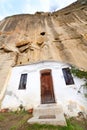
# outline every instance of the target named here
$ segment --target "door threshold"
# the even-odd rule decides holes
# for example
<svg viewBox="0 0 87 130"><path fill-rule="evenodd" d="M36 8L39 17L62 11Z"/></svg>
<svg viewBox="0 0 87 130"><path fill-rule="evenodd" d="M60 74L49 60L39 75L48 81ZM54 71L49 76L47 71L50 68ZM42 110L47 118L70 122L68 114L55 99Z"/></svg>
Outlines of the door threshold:
<svg viewBox="0 0 87 130"><path fill-rule="evenodd" d="M41 106L42 107L46 107L57 106L57 103L52 103L48 104L40 104L39 107Z"/></svg>

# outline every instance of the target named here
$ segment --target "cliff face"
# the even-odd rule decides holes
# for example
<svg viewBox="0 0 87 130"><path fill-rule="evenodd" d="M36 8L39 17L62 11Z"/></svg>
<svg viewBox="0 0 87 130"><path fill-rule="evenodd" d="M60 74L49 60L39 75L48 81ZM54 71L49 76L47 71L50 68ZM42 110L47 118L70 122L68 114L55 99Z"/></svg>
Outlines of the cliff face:
<svg viewBox="0 0 87 130"><path fill-rule="evenodd" d="M52 13L45 13L41 12L41 13L38 12L34 15L25 14L21 15L17 15L5 18L4 20L0 21L0 76L0 84L1 82L0 87L1 89L3 85L3 83L6 79L9 70L12 66L16 66L16 65L32 63L34 62L46 60L50 60L66 62L77 66L86 70L87 70L87 4L81 2L77 2L59 11Z"/></svg>

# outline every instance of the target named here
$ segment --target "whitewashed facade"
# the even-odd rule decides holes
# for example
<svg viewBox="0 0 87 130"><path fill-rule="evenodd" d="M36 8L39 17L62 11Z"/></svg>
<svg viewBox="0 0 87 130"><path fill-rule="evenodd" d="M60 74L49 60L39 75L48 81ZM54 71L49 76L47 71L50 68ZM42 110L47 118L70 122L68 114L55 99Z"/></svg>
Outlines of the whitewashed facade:
<svg viewBox="0 0 87 130"><path fill-rule="evenodd" d="M62 69L64 68L71 67L67 64L58 62L54 62L50 61L51 62L43 61L45 62L40 62L38 63L21 66L13 67L12 70L11 77L8 83L7 88L4 99L3 99L1 107L4 108L8 108L14 110L15 110L22 104L25 108L26 109L35 108L41 104L41 71L46 70L51 70L51 74L52 78L54 95L55 101L54 103L59 104L57 105L61 104L63 108L65 114L72 115L72 114L75 115L79 112L81 111L83 112L87 112L87 102L82 88L80 89L81 85L85 84L84 83L84 80L82 80L72 75L74 82L74 84L70 85L66 85L64 75ZM26 81L26 88L22 89L19 89L20 79L22 74L27 74ZM79 89L80 91L80 93L78 93L78 91Z"/></svg>

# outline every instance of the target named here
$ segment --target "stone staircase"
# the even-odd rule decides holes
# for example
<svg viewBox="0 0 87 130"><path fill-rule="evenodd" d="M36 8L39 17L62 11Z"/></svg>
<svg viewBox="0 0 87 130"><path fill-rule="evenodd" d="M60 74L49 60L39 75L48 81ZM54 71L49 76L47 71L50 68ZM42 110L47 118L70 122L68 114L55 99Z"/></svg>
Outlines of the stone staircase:
<svg viewBox="0 0 87 130"><path fill-rule="evenodd" d="M63 110L61 105L51 104L42 104L39 106L35 109L34 109L33 113L33 117L32 118L28 120L28 123L32 124L37 123L42 124L46 124L57 125L66 126L67 125L66 122L64 115Z"/></svg>

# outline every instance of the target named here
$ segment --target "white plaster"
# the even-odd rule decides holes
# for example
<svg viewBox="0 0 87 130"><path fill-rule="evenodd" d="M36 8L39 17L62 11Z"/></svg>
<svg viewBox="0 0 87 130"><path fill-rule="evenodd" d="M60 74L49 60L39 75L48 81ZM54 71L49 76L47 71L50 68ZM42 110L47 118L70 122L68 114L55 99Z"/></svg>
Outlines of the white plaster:
<svg viewBox="0 0 87 130"><path fill-rule="evenodd" d="M13 68L12 71L11 77L9 83L8 81L7 90L1 107L4 108L17 109L20 105L21 104L27 109L36 107L41 104L41 94L40 75L40 71L44 69L51 69L52 73L53 83L54 91L56 102L57 104L61 104L63 108L64 112L65 113L69 115L75 115L80 111L82 111L87 112L87 103L86 98L85 98L83 93L83 89L81 87L81 93L78 93L78 91L81 85L84 84L84 80L82 78L82 80L78 78L73 76L75 84L73 85L66 85L65 82L64 77L62 72L62 68L69 67L69 65L64 63L56 62L47 62L48 61L44 62L38 63L22 66L18 66ZM20 77L22 73L23 74L26 73L28 74L27 81L26 89L25 90L21 90L17 89L19 88Z"/></svg>

